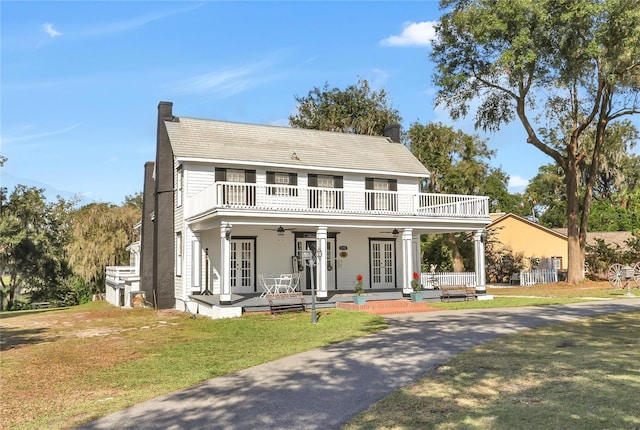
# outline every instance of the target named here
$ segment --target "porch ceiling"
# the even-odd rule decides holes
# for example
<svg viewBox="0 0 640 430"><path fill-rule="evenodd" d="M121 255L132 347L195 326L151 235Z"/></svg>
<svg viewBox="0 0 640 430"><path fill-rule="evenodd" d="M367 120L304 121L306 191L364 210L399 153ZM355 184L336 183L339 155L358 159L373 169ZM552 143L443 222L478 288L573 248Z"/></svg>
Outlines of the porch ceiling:
<svg viewBox="0 0 640 430"><path fill-rule="evenodd" d="M305 216L301 214L276 214L270 213L250 215L243 211L219 210L208 217L188 222L189 227L196 232L220 228L222 223L229 223L236 226L255 226L261 228L276 228L280 226L286 229L294 229L304 231L315 231L320 226L324 226L331 230L340 229L379 229L392 231L394 229L401 231L408 228L417 234L433 234L472 231L482 229L492 221L488 218L467 218L461 219L418 216L355 216L347 217L343 215Z"/></svg>

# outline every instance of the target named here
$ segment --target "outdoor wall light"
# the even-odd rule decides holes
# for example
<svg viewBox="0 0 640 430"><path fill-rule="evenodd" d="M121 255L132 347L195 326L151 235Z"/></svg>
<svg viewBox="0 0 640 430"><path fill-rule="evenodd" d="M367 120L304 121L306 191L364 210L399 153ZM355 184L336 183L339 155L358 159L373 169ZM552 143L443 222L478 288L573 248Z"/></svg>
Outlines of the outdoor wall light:
<svg viewBox="0 0 640 430"><path fill-rule="evenodd" d="M226 240L230 240L232 231L232 227L231 224L227 224L223 226L222 226L225 236Z"/></svg>
<svg viewBox="0 0 640 430"><path fill-rule="evenodd" d="M392 232L393 237L396 238L398 237L399 233L400 232L396 229L395 228Z"/></svg>
<svg viewBox="0 0 640 430"><path fill-rule="evenodd" d="M285 230L282 226L279 226L277 230L277 235L280 236L284 236Z"/></svg>

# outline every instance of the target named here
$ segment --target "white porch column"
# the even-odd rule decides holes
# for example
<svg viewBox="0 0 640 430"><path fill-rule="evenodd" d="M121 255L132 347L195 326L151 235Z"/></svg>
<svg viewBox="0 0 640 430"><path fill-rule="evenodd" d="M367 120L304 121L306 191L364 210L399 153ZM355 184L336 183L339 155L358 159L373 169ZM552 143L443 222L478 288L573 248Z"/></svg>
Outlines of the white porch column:
<svg viewBox="0 0 640 430"><path fill-rule="evenodd" d="M316 234L317 246L317 250L321 252L321 256L316 261L316 265L317 274L316 278L317 296L319 298L327 298L328 294L327 278L328 274L327 267L327 226L319 226Z"/></svg>
<svg viewBox="0 0 640 430"><path fill-rule="evenodd" d="M485 260L485 254L484 241L483 236L484 230L476 230L474 237L474 243L475 259L474 257L475 271L477 282L476 289L479 291L486 291L486 283Z"/></svg>
<svg viewBox="0 0 640 430"><path fill-rule="evenodd" d="M421 246L420 235L416 234L413 238L413 268L412 272L417 272L421 276Z"/></svg>
<svg viewBox="0 0 640 430"><path fill-rule="evenodd" d="M203 282L202 279L202 256L203 252L202 245L200 241L200 234L194 232L191 240L190 257L186 260L188 265L190 278L189 282L190 284L183 289L183 300L187 301L189 293L190 295L195 291L202 291Z"/></svg>
<svg viewBox="0 0 640 430"><path fill-rule="evenodd" d="M220 266L220 304L230 304L231 302L230 261L231 255L230 238L231 224L223 221L220 228L220 259L221 257Z"/></svg>
<svg viewBox="0 0 640 430"><path fill-rule="evenodd" d="M402 283L403 295L408 295L412 292L411 283L413 271L413 254L412 250L413 246L412 242L413 234L412 229L404 229L402 233Z"/></svg>

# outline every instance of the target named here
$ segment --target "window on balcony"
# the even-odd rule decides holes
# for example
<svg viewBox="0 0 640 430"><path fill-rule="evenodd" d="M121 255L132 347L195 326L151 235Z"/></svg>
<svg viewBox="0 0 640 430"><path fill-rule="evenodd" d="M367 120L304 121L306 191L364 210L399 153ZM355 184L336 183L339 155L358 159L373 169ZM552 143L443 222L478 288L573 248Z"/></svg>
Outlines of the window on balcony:
<svg viewBox="0 0 640 430"><path fill-rule="evenodd" d="M308 177L308 184L310 188L309 193L309 202L310 208L343 209L344 205L342 188L343 188L343 176L336 176L309 174Z"/></svg>
<svg viewBox="0 0 640 430"><path fill-rule="evenodd" d="M397 203L397 179L365 178L366 200L366 210L387 211L397 211L398 206Z"/></svg>
<svg viewBox="0 0 640 430"><path fill-rule="evenodd" d="M229 169L225 168L216 168L215 174L216 182L221 182L225 184L219 189L222 195L222 204L229 205L255 205L255 190L256 170Z"/></svg>
<svg viewBox="0 0 640 430"><path fill-rule="evenodd" d="M268 185L281 185L279 186L267 186L267 194L277 196L298 196L298 189L293 187L297 186L297 173L278 172L268 171L266 173L266 181Z"/></svg>

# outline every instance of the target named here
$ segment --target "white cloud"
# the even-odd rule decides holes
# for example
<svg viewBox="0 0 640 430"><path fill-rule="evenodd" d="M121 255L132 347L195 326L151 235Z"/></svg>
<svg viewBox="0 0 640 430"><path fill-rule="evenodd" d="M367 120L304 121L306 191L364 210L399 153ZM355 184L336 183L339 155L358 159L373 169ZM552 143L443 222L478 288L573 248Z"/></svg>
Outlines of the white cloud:
<svg viewBox="0 0 640 430"><path fill-rule="evenodd" d="M375 68L372 70L373 78L370 82L373 88L378 90L385 87L391 75L390 73L382 69Z"/></svg>
<svg viewBox="0 0 640 430"><path fill-rule="evenodd" d="M180 94L190 94L208 92L216 95L221 98L229 97L278 78L278 76L266 74L266 70L278 61L279 53L262 61L254 62L240 67L210 72L188 78L170 85L171 89Z"/></svg>
<svg viewBox="0 0 640 430"><path fill-rule="evenodd" d="M384 46L430 46L436 36L435 29L436 21L425 21L423 22L408 22L403 25L403 29L400 35L393 35L380 41L380 44Z"/></svg>
<svg viewBox="0 0 640 430"><path fill-rule="evenodd" d="M511 175L509 179L508 187L511 188L516 188L525 187L529 184L529 180L521 177L517 175Z"/></svg>
<svg viewBox="0 0 640 430"><path fill-rule="evenodd" d="M62 129L32 134L20 135L21 136L4 137L4 136L0 138L0 143L4 144L17 143L15 142L35 140L58 135L67 133L73 130L81 125L81 123L78 123L71 126Z"/></svg>
<svg viewBox="0 0 640 430"><path fill-rule="evenodd" d="M62 34L62 33L56 30L51 23L45 23L42 27L43 30L52 38L63 35Z"/></svg>
<svg viewBox="0 0 640 430"><path fill-rule="evenodd" d="M78 34L82 36L93 36L118 33L134 30L150 23L183 13L190 12L202 6L202 3L190 6L172 10L144 15L125 20L97 25L88 29L78 31Z"/></svg>

